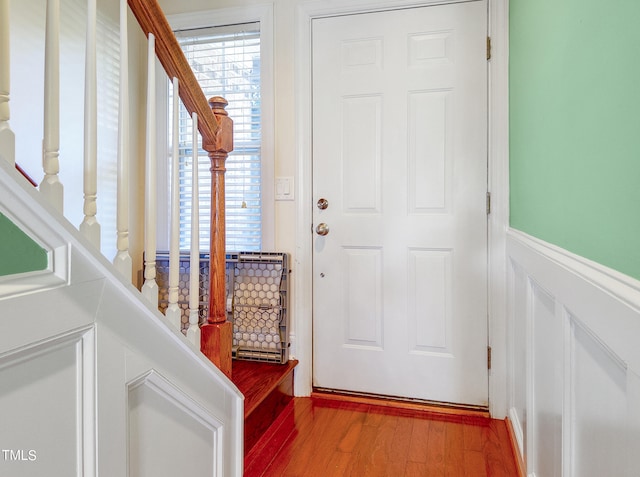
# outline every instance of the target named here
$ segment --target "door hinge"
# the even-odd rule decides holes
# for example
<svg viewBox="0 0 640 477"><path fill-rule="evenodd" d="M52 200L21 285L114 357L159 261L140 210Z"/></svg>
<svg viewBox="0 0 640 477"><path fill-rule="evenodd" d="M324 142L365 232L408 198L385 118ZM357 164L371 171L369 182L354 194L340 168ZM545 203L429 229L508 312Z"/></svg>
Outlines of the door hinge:
<svg viewBox="0 0 640 477"><path fill-rule="evenodd" d="M492 350L491 346L488 346L487 349L487 364L488 370L491 370L492 360Z"/></svg>
<svg viewBox="0 0 640 477"><path fill-rule="evenodd" d="M486 43L486 59L489 60L491 59L491 37L487 36Z"/></svg>
<svg viewBox="0 0 640 477"><path fill-rule="evenodd" d="M488 216L491 212L491 194L492 193L488 192L486 194L486 213Z"/></svg>

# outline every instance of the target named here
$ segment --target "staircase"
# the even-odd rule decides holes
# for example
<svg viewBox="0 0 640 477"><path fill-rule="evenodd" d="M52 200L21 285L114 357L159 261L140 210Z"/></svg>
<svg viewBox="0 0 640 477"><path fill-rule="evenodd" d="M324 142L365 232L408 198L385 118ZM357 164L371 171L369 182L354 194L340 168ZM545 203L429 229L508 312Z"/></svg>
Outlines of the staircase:
<svg viewBox="0 0 640 477"><path fill-rule="evenodd" d="M234 384L160 314L96 249L35 191L10 164L0 160L0 212L44 250L47 261L45 268L0 277L0 419L0 441L16 455L34 455L33 461L0 460L0 475L24 476L33 475L153 475L157 476L194 475L242 476L243 470L243 396Z"/></svg>
<svg viewBox="0 0 640 477"><path fill-rule="evenodd" d="M227 321L225 287L224 161L233 147L232 128L223 97L205 100L156 0L120 0L117 177L115 187L116 257L102 256L101 225L98 220L101 197L98 190L98 112L97 49L101 46L96 27L102 21L95 0L88 0L83 119L75 127L84 130L84 148L81 159L60 153L61 122L60 75L60 0L46 1L44 117L33 119L44 124L42 154L43 178L36 190L16 169L16 140L10 125L10 20L12 5L9 0L0 0L0 214L44 252L45 266L21 273L0 273L0 442L26 456L37 455L31 464L0 462L0 475L31 475L55 468L63 475L242 475L242 459L292 397L294 360L284 365L231 360L231 323ZM176 99L183 102L193 118L194 140L199 136L212 164L212 219L208 316L199 324L197 300L190 303L190 325L185 338L176 322L177 286L175 272L179 258L173 237L178 225L173 219L169 284L169 303L165 316L159 312L155 249L158 207L155 203L156 176L155 71L156 57L172 80ZM127 26L129 17L135 17L148 40L147 57L146 116L135 97L130 97L129 55L138 45L131 46ZM70 169L79 169L82 162L82 196L71 200L83 202L83 218L78 230L65 217L63 176ZM131 247L130 237L144 237L144 263L141 267L142 251ZM138 125L146 121L145 152L137 139ZM0 260L21 251L0 249ZM144 220L132 216L144 203ZM71 451L57 454L49 451L62 445ZM17 45L18 57L29 54ZM144 169L144 180L134 177ZM198 258L199 250L192 248L191 255ZM144 188L132 184L144 181Z"/></svg>

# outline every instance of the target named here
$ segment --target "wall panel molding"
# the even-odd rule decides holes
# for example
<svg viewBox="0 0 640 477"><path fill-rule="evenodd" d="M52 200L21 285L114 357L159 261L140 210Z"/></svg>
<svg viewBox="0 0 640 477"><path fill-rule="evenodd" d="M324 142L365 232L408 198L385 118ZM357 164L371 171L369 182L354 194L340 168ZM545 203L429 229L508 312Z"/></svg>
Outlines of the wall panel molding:
<svg viewBox="0 0 640 477"><path fill-rule="evenodd" d="M526 462L528 476L560 475L564 477L595 477L601 475L639 475L640 461L635 450L640 438L640 402L638 398L640 361L640 347L636 346L640 335L640 282L518 231L510 230L507 234L507 256L509 265L507 273L509 357L508 396L509 416L518 445Z"/></svg>
<svg viewBox="0 0 640 477"><path fill-rule="evenodd" d="M44 203L38 192L20 176L16 170L5 161L0 161L0 212L35 242L44 249L47 254L48 267L42 270L0 277L0 300L4 298L22 295L27 293L60 287L66 285L70 279L70 244L63 238L54 225L41 218L52 214L56 216L62 221L67 221L48 204Z"/></svg>
<svg viewBox="0 0 640 477"><path fill-rule="evenodd" d="M129 470L132 475L157 475L161 473L179 474L187 469L195 475L205 475L216 477L223 475L223 462L222 441L223 425L203 407L170 381L153 369L128 384L128 416Z"/></svg>
<svg viewBox="0 0 640 477"><path fill-rule="evenodd" d="M0 354L0 422L0 441L4 449L14 454L12 458L3 453L0 469L2 475L28 475L33 475L55 469L65 475L96 476L96 433L95 390L96 381L95 366L95 335L93 326L61 335Z"/></svg>

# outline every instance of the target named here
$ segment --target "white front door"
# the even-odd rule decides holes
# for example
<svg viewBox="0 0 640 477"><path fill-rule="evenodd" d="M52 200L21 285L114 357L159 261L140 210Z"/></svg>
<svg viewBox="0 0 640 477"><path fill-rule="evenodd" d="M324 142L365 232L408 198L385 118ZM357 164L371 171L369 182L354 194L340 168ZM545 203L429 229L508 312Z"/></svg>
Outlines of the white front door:
<svg viewBox="0 0 640 477"><path fill-rule="evenodd" d="M313 293L314 387L482 406L487 405L487 222L486 211L487 167L486 0L326 18L313 20L313 186L314 208Z"/></svg>

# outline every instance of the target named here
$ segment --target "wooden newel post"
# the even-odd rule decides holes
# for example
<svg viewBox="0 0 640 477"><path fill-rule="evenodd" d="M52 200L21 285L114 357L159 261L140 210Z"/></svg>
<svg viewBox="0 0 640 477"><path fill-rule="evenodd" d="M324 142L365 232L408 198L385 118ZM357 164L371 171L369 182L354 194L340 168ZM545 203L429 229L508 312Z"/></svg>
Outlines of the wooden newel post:
<svg viewBox="0 0 640 477"><path fill-rule="evenodd" d="M233 149L233 122L225 110L228 101L221 97L214 97L208 100L219 126L213 144L203 144L203 149L207 151L211 162L212 181L211 186L211 231L209 277L209 305L207 322L201 328L201 351L220 369L231 378L231 356L233 324L227 320L226 309L226 298L225 269L226 265L225 228L225 162L229 154Z"/></svg>

